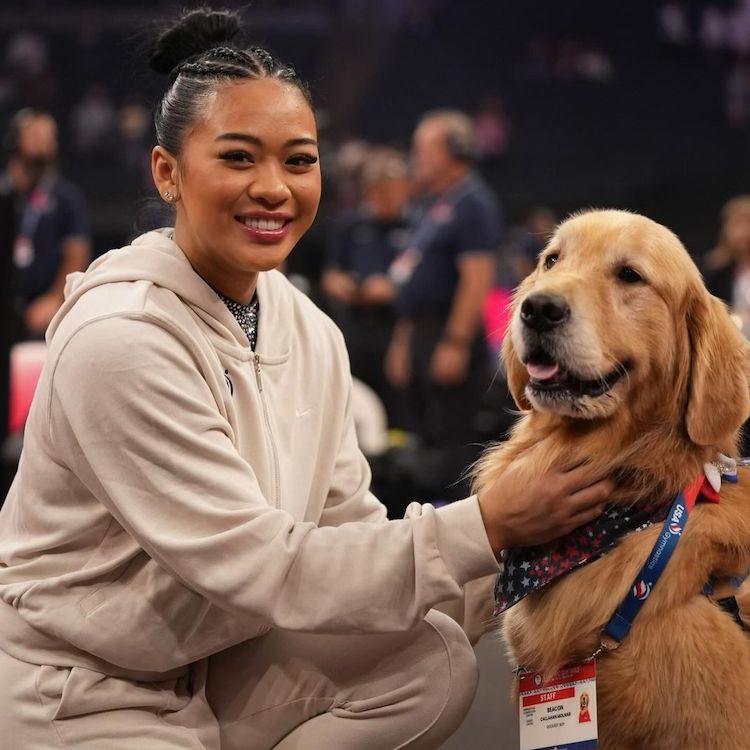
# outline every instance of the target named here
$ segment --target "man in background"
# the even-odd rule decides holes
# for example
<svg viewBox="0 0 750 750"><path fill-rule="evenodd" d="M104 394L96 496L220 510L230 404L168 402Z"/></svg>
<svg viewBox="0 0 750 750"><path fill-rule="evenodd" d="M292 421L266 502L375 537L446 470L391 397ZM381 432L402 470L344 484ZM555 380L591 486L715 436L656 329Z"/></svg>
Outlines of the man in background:
<svg viewBox="0 0 750 750"><path fill-rule="evenodd" d="M322 278L322 288L328 299L332 314L344 333L351 362L352 374L374 390L386 409L389 427L400 426L400 410L384 371L383 362L392 335L395 318L393 304L395 293L394 285L388 275L390 265L405 245L407 230L406 207L412 189L405 155L394 149L382 146L372 146L361 170L363 200L360 205L337 221L330 240L326 268Z"/></svg>
<svg viewBox="0 0 750 750"><path fill-rule="evenodd" d="M16 340L41 338L49 323L62 302L65 279L70 272L85 269L90 257L90 244L83 197L75 185L59 176L57 168L58 148L56 123L51 115L40 110L22 109L12 117L7 138L8 161L5 174L0 179L0 193L13 196L15 207L14 241L12 249L14 270L13 289Z"/></svg>
<svg viewBox="0 0 750 750"><path fill-rule="evenodd" d="M482 306L493 279L495 257L501 240L502 217L496 197L472 167L478 156L478 142L471 118L457 110L434 110L423 115L412 138L412 173L423 202L412 225L407 249L396 258L389 271L398 289L396 304L398 318L386 359L386 372L394 386L408 388L414 413L414 428L430 451L429 470L438 500L462 496L466 489L455 483L455 479L477 455L474 419L487 381L488 357L482 324Z"/></svg>

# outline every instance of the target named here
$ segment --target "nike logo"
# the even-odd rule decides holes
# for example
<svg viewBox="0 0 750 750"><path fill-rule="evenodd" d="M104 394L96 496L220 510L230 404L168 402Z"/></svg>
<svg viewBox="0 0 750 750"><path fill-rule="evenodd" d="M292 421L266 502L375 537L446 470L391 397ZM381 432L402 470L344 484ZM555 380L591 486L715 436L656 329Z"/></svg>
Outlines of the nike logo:
<svg viewBox="0 0 750 750"><path fill-rule="evenodd" d="M298 419L303 417L307 415L312 412L312 407L309 408L300 410L301 409L295 408L295 415Z"/></svg>

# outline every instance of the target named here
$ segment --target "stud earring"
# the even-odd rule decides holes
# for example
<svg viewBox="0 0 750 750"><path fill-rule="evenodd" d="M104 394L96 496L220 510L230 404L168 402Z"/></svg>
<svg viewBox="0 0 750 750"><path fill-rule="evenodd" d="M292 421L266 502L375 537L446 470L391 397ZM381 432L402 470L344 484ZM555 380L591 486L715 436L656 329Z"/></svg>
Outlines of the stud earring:
<svg viewBox="0 0 750 750"><path fill-rule="evenodd" d="M169 191L164 192L163 196L165 200L165 201L170 202L174 201L175 197L175 194L171 191L167 190Z"/></svg>

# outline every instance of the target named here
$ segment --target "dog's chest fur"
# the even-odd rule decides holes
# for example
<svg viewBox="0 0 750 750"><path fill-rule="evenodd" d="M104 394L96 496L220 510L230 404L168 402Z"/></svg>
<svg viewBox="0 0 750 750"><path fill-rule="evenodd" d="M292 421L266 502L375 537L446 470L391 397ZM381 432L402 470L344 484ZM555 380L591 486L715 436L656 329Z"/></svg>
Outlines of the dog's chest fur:
<svg viewBox="0 0 750 750"><path fill-rule="evenodd" d="M750 667L750 639L728 615L702 593L702 586L712 576L721 577L739 574L750 568L750 472L741 470L739 485L723 485L720 505L699 504L693 511L673 556L619 649L598 657L598 709L602 749L649 748L653 750L712 748L746 748L750 729L750 697L746 688ZM628 591L660 532L660 523L625 536L611 551L596 561L571 572L517 604L501 618L502 631L513 666L553 672L564 665L591 656L599 646L601 631ZM721 715L734 704L735 722L743 727L741 734L734 725L718 745L696 738L715 736L714 718L702 723L698 718L706 711Z"/></svg>

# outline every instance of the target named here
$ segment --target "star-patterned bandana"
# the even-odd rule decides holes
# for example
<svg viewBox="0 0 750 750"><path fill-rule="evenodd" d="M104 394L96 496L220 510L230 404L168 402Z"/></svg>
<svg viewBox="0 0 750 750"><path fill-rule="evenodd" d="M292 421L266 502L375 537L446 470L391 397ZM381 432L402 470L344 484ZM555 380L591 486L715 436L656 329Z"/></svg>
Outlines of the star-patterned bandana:
<svg viewBox="0 0 750 750"><path fill-rule="evenodd" d="M601 516L563 537L539 546L504 550L502 557L502 569L498 576L495 587L495 615L501 614L526 596L542 588L558 577L580 566L595 560L616 544L622 536L631 531L639 531L654 523L662 522L671 506L672 497L656 502L652 502L632 507L609 506ZM737 463L732 459L719 453L714 461L703 466L705 475L699 498L718 504L721 481L737 482Z"/></svg>
<svg viewBox="0 0 750 750"><path fill-rule="evenodd" d="M542 588L556 578L573 569L596 559L617 543L622 536L631 531L641 530L651 524L663 521L671 504L671 497L658 502L632 507L609 506L602 515L585 525L562 537L542 545L505 550L502 555L502 569L495 584L495 615L501 614L529 594Z"/></svg>

